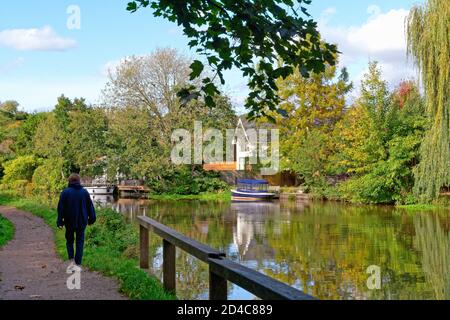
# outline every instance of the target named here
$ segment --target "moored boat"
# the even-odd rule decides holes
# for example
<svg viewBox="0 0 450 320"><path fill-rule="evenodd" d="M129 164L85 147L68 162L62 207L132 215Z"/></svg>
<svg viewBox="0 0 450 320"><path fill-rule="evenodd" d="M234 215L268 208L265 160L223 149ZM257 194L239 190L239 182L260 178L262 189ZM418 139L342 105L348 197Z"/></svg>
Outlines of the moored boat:
<svg viewBox="0 0 450 320"><path fill-rule="evenodd" d="M113 195L115 190L115 186L89 186L87 187L84 188L89 192L90 195Z"/></svg>
<svg viewBox="0 0 450 320"><path fill-rule="evenodd" d="M274 198L275 194L268 191L269 183L265 180L257 180L243 179L237 181L237 188L231 191L232 193L232 202L253 202L270 201Z"/></svg>

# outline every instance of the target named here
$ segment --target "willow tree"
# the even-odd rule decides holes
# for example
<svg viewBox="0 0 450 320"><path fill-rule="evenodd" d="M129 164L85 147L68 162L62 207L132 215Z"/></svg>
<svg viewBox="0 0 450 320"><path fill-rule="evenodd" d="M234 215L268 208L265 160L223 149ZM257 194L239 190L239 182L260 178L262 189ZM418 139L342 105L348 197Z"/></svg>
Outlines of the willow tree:
<svg viewBox="0 0 450 320"><path fill-rule="evenodd" d="M413 7L407 20L408 54L412 56L420 71L426 97L427 109L430 119L430 128L422 144L421 161L417 168L415 192L422 201L430 201L438 198L441 187L450 185L450 79L450 0L428 0L427 4Z"/></svg>

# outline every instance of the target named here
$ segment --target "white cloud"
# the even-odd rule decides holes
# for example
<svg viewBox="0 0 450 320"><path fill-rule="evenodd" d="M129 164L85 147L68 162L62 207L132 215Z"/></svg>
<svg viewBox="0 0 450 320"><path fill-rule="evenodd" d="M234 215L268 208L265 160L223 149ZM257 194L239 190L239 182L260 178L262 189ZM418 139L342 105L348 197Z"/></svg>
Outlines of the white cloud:
<svg viewBox="0 0 450 320"><path fill-rule="evenodd" d="M388 53L394 52L401 56L405 56L406 42L404 28L406 18L408 14L407 10L401 9L399 10L392 10L384 14L379 13L374 17L370 18L366 23L359 27L350 28L347 37L348 44L353 48L362 52L367 52L373 54L389 52Z"/></svg>
<svg viewBox="0 0 450 320"><path fill-rule="evenodd" d="M2 46L22 51L64 51L71 48L74 48L77 44L75 40L61 37L49 26L42 27L44 28L18 29L7 29L0 32L0 46Z"/></svg>
<svg viewBox="0 0 450 320"><path fill-rule="evenodd" d="M330 42L337 43L339 50L343 53L340 62L342 66L352 67L366 65L369 60L374 60L379 61L383 72L383 76L392 86L402 79L410 78L416 75L411 63L408 63L406 53L406 45L405 20L409 12L407 9L394 9L384 13L381 10L378 6L372 5L367 8L368 17L364 24L345 27L330 25L330 17L337 12L332 8L328 9L323 12L319 21L319 28L324 38ZM359 67L360 74L352 75L357 86L364 72Z"/></svg>

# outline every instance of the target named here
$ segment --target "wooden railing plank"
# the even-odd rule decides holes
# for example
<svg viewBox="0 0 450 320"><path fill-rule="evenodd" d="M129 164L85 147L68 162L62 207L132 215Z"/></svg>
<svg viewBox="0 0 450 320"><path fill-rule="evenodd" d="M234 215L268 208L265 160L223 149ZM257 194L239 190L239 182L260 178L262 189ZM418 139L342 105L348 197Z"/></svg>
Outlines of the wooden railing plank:
<svg viewBox="0 0 450 320"><path fill-rule="evenodd" d="M147 217L138 217L138 220L141 225L150 229L156 234L164 239L169 242L204 262L207 262L209 258L216 258L225 257L226 254L218 250L212 248L208 246L197 241L187 237L160 223L154 220Z"/></svg>
<svg viewBox="0 0 450 320"><path fill-rule="evenodd" d="M210 258L209 263L211 272L220 276L232 282L262 299L273 300L315 300L315 298L303 292L261 273L226 259L214 259Z"/></svg>

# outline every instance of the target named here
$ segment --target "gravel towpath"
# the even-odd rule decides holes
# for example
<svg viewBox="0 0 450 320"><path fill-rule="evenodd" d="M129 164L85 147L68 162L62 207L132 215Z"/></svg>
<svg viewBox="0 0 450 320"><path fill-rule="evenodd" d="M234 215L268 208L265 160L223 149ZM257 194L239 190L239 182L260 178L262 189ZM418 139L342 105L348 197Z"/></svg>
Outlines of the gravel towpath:
<svg viewBox="0 0 450 320"><path fill-rule="evenodd" d="M67 283L68 278L72 275L67 273L68 262L64 262L56 256L53 231L42 219L31 214L9 207L0 206L0 214L11 221L15 227L15 236L7 245L0 249L0 300L122 300L126 298L118 292L119 284L113 279L104 276L98 273L83 269L80 274L81 284L80 290L74 289L69 291ZM71 284L77 284L73 277Z"/></svg>

